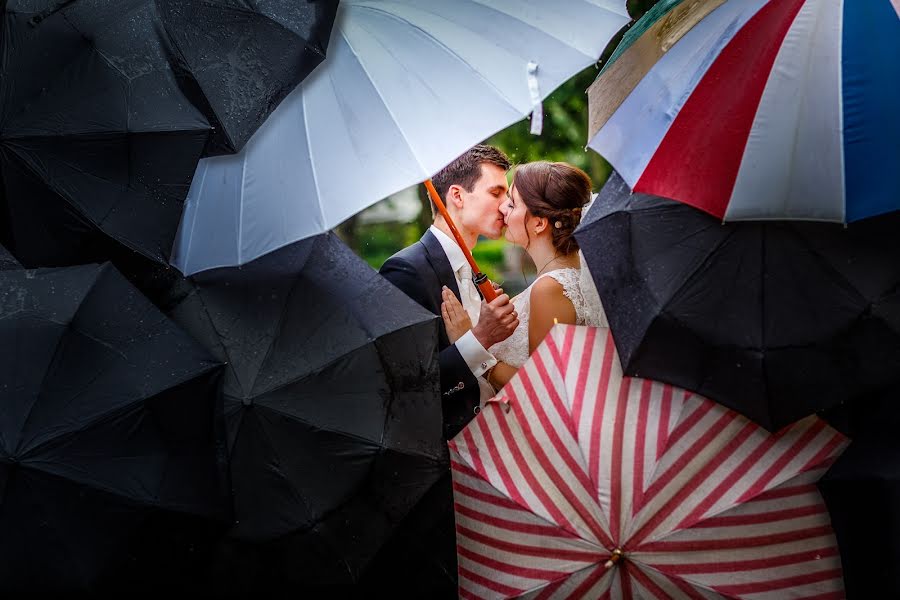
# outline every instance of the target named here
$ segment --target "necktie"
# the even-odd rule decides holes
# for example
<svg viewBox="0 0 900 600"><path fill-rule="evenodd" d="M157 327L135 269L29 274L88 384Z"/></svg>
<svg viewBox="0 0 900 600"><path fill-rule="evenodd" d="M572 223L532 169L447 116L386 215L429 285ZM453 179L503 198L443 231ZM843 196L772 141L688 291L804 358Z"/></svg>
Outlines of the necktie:
<svg viewBox="0 0 900 600"><path fill-rule="evenodd" d="M458 269L459 279L460 300L469 316L473 326L477 324L480 312L481 298L472 279L472 269L466 262Z"/></svg>

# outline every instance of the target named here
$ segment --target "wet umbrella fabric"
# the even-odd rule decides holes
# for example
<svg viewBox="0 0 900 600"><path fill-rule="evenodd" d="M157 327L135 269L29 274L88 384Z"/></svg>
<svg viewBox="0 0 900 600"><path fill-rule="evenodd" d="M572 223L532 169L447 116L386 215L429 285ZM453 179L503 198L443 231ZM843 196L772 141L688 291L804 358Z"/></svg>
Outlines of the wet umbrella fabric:
<svg viewBox="0 0 900 600"><path fill-rule="evenodd" d="M149 512L161 509L219 518L228 516L221 461L217 460L214 436L216 413L215 380L221 365L107 264L31 271L0 271L0 551L0 588L7 590L72 590L87 587L113 561L129 534Z"/></svg>
<svg viewBox="0 0 900 600"><path fill-rule="evenodd" d="M773 430L824 408L859 398L900 378L900 240L896 235L900 217L889 215L856 223L848 229L836 224L792 222L726 223L682 203L632 192L621 178L613 173L575 234L600 294L626 374L664 381L698 392L731 408Z"/></svg>
<svg viewBox="0 0 900 600"><path fill-rule="evenodd" d="M636 598L656 600L710 598L840 598L843 590L838 550L824 503L814 483L846 446L847 439L815 415L773 434L731 410L685 390L657 382L623 376L609 329L557 325L492 402L451 443L460 566L460 596L467 598Z"/></svg>
<svg viewBox="0 0 900 600"><path fill-rule="evenodd" d="M231 536L247 542L282 542L291 556L288 575L311 583L352 581L396 525L447 468L438 378L436 320L359 259L333 234L324 234L284 248L240 268L213 270L179 282L162 301L168 313L228 365L223 384L236 521Z"/></svg>
<svg viewBox="0 0 900 600"><path fill-rule="evenodd" d="M14 269L18 269L22 267L15 259L4 247L0 246L0 271L5 270Z"/></svg>
<svg viewBox="0 0 900 600"><path fill-rule="evenodd" d="M238 152L284 97L324 59L338 4L338 0L268 0L252 2L248 0L205 0L201 2L184 2L180 0L157 0L161 21L165 29L171 59L186 95L202 110L214 127L206 155Z"/></svg>
<svg viewBox="0 0 900 600"><path fill-rule="evenodd" d="M14 0L4 3L0 56L5 67L0 111L0 169L2 173L2 230L4 244L27 266L59 266L97 260L90 250L105 235L158 261L166 261L191 178L211 130L208 121L180 91L155 30L157 22L153 3L144 0L56 2L25 2Z"/></svg>
<svg viewBox="0 0 900 600"><path fill-rule="evenodd" d="M818 484L829 510L841 552L848 599L900 597L900 575L896 567L900 558L900 533L897 528L900 518L900 443L897 433L900 428L899 389L895 387L862 402L829 411L822 416L845 429L852 439L850 446L821 479Z"/></svg>

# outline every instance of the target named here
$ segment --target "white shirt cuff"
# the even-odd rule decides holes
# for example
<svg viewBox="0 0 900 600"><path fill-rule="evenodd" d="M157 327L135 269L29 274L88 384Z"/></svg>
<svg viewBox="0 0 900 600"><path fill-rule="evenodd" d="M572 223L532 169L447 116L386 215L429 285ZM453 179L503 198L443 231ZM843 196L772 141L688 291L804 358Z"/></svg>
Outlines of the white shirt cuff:
<svg viewBox="0 0 900 600"><path fill-rule="evenodd" d="M474 376L479 377L497 363L497 359L485 349L470 330L463 335L455 344L458 350Z"/></svg>

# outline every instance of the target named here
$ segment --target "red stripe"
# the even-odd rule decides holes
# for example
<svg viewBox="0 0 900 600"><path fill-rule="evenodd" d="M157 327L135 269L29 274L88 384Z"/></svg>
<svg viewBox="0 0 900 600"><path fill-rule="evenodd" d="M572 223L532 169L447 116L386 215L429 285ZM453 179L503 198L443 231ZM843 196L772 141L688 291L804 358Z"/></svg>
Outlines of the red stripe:
<svg viewBox="0 0 900 600"><path fill-rule="evenodd" d="M596 403L594 408L590 434L590 444L588 470L590 475L599 489L600 473L600 449L604 414L608 400L609 387L612 364L614 356L614 346L612 336L607 334L600 377L597 391L595 395ZM584 390L582 385L581 394L576 394L576 400L581 400ZM581 422L580 411L576 422ZM583 370L586 365L582 364Z"/></svg>
<svg viewBox="0 0 900 600"><path fill-rule="evenodd" d="M708 598L700 593L688 582L679 578L669 576L663 573L660 573L664 576L681 591L693 600L708 600Z"/></svg>
<svg viewBox="0 0 900 600"><path fill-rule="evenodd" d="M638 564L631 563L629 571L629 574L648 591L661 600L667 600L672 597L663 589L646 574L642 570Z"/></svg>
<svg viewBox="0 0 900 600"><path fill-rule="evenodd" d="M462 587L462 581L460 581L459 589L458 592L461 598L468 600L481 600L480 596L479 596L472 592L467 590Z"/></svg>
<svg viewBox="0 0 900 600"><path fill-rule="evenodd" d="M729 445L691 479L679 488L678 492L672 497L628 540L628 544L639 544L679 507L680 503L694 491L695 482L700 483L733 452L735 439L731 439ZM710 426L671 466L651 487L647 494L648 499L645 506L670 482L682 473L684 468L729 425L740 415L733 411L724 411L717 421ZM658 483L659 487L653 488Z"/></svg>
<svg viewBox="0 0 900 600"><path fill-rule="evenodd" d="M541 442L536 439L529 419L519 419L517 414L517 420L528 443L540 466L589 529L599 543L609 546L611 543L608 536L589 509L580 500L567 481L552 463ZM545 414L538 413L538 417L547 432L553 432L551 437L556 451L563 459L581 484L589 498L595 498L595 492L589 480L585 480L582 469L568 452L553 430ZM542 486L533 475L527 462L514 449L515 459L524 475L526 466L529 470L526 479L547 510L561 523L566 522L574 533L578 533L573 524L569 524L562 513L545 492ZM537 398L526 371L520 369L519 376L530 398ZM513 443L510 430L506 429L504 433L511 447ZM508 391L512 399L518 403L515 391L510 387ZM540 407L541 401L531 403L534 408ZM506 426L505 420L497 419L502 426ZM536 355L535 363L541 358Z"/></svg>
<svg viewBox="0 0 900 600"><path fill-rule="evenodd" d="M484 513L464 504L458 502L454 504L456 513L471 519L499 529L504 529L511 532L520 533L565 539L570 540L580 538L554 525L549 525L531 524L505 519Z"/></svg>
<svg viewBox="0 0 900 600"><path fill-rule="evenodd" d="M727 594L742 595L780 590L829 580L842 578L843 574L840 568L823 571L803 574L785 578L760 582L720 586L713 587L716 591Z"/></svg>
<svg viewBox="0 0 900 600"><path fill-rule="evenodd" d="M474 542L502 551L529 556L545 557L550 559L567 560L595 563L605 561L609 558L609 552L604 550L593 552L582 550L561 549L543 546L538 546L509 542L484 534L463 526L457 525L456 531L458 536L464 537Z"/></svg>
<svg viewBox="0 0 900 600"><path fill-rule="evenodd" d="M725 477L708 496L701 501L674 529L684 529L696 522L730 490L734 488L735 484L754 466L758 464L760 460L778 440L778 436L768 436L750 453L744 458L742 462ZM760 427L749 421L735 439L740 439L741 444L754 433L758 431Z"/></svg>
<svg viewBox="0 0 900 600"><path fill-rule="evenodd" d="M613 426L613 436L611 456L610 500L609 515L609 521L610 533L617 547L621 541L620 536L620 523L621 517L626 511L622 504L622 489L623 447L625 424L625 416L632 378L626 377L621 381Z"/></svg>
<svg viewBox="0 0 900 600"><path fill-rule="evenodd" d="M739 503L744 502L762 492L774 478L780 474L784 468L802 452L807 449L815 438L828 425L822 420L816 420L785 453L778 457L760 477L738 500Z"/></svg>
<svg viewBox="0 0 900 600"><path fill-rule="evenodd" d="M662 456L667 446L669 423L671 418L673 386L665 385L663 389L659 419L657 430L656 457L657 463Z"/></svg>
<svg viewBox="0 0 900 600"><path fill-rule="evenodd" d="M565 578L561 578L544 586L538 594L534 598L534 600L545 600L550 597L571 578L575 575L572 574Z"/></svg>
<svg viewBox="0 0 900 600"><path fill-rule="evenodd" d="M791 520L824 513L826 509L825 505L821 503L788 509L741 515L712 517L695 524L693 528L708 528L733 527L774 523L778 521Z"/></svg>
<svg viewBox="0 0 900 600"><path fill-rule="evenodd" d="M704 399L684 420L680 421L670 434L667 443L669 447L675 446L680 440L685 435L701 420L711 411L718 406L711 401Z"/></svg>
<svg viewBox="0 0 900 600"><path fill-rule="evenodd" d="M751 127L775 59L786 33L805 0L781 0L767 3L743 26L721 52L699 82L678 114L634 187L634 192L645 192L669 198L674 198L722 218L731 195Z"/></svg>
<svg viewBox="0 0 900 600"><path fill-rule="evenodd" d="M646 543L630 550L634 552L685 552L742 549L774 545L825 536L834 534L830 526L820 526L816 527L797 530L787 532L737 538L730 538L718 540L701 540L669 541L665 540Z"/></svg>
<svg viewBox="0 0 900 600"><path fill-rule="evenodd" d="M481 460L479 451L474 442L474 438L472 434L472 427L466 427L462 432L462 438L465 443L473 468L481 479L487 480L486 471L483 461ZM463 455L457 449L457 454Z"/></svg>
<svg viewBox="0 0 900 600"><path fill-rule="evenodd" d="M458 552L461 558L465 558L491 569L503 573L515 576L548 581L567 575L564 571L523 567L503 562L481 554L462 546L458 546Z"/></svg>
<svg viewBox="0 0 900 600"><path fill-rule="evenodd" d="M828 459L836 459L837 457L831 457L832 453L840 446L848 442L847 438L839 432L835 432L834 436L828 442L819 452L802 467L800 471L804 472L818 467Z"/></svg>
<svg viewBox="0 0 900 600"><path fill-rule="evenodd" d="M461 566L460 565L459 570L460 579L465 578L480 586L505 595L507 597L514 597L523 594L526 590L512 587L502 584L493 579L480 575ZM472 598L479 598L479 596L470 592Z"/></svg>
<svg viewBox="0 0 900 600"><path fill-rule="evenodd" d="M581 362L578 371L572 409L572 417L576 425L581 423L582 414L586 384L593 356L594 346L594 342L596 335L596 329L592 328L587 330L582 348ZM611 364L612 357L604 356L603 368L606 369L607 363ZM595 472L589 469L590 474ZM607 346L609 346L609 339Z"/></svg>
<svg viewBox="0 0 900 600"><path fill-rule="evenodd" d="M542 466L557 486L565 495L577 512L602 544L611 545L611 540L588 507L578 500L568 481L560 475L544 451L544 445L537 440L530 419L521 419L520 424ZM585 495L590 498L596 498L596 489L583 467L570 452L554 428L544 409L544 402L538 401L532 404L541 426L548 436L558 456L562 459L581 487ZM575 440L575 432L563 401L553 389L553 384L546 370L541 354L535 353L532 364L538 372L546 389L550 390L551 402L557 410L559 417L570 426L569 433ZM533 387L527 370L523 369L519 371L521 382L530 398L540 398ZM599 506L594 503L594 507L599 513ZM509 390L514 397L514 390Z"/></svg>
<svg viewBox="0 0 900 600"><path fill-rule="evenodd" d="M621 588L624 600L632 600L634 597L631 581L631 571L635 569L630 568L629 561L622 561L618 564Z"/></svg>
<svg viewBox="0 0 900 600"><path fill-rule="evenodd" d="M563 346L561 354L561 358L563 359L563 365L568 364L570 359L575 337L575 326L566 326L564 331L565 331ZM560 370L564 372L564 366Z"/></svg>
<svg viewBox="0 0 900 600"><path fill-rule="evenodd" d="M552 336L548 336L545 340L546 346L552 357L557 369L560 374L564 378L566 362L561 355L561 352Z"/></svg>
<svg viewBox="0 0 900 600"><path fill-rule="evenodd" d="M516 443L512 432L505 418L499 417L495 421L510 451L512 457L529 487L556 524L576 535L579 533L576 527L572 524L555 504L536 477L531 467L525 459L521 450ZM517 421L521 411L510 411ZM552 470L547 473L558 478L559 474ZM515 397L514 392L510 389L511 396ZM537 448L532 449L537 451L540 445L536 444ZM523 505L529 505L523 501ZM540 458L537 459L542 462Z"/></svg>
<svg viewBox="0 0 900 600"><path fill-rule="evenodd" d="M475 420L475 425L483 438L489 454L496 459L493 462L503 484L509 492L509 497L516 501L519 505L527 507L528 503L513 480L503 461L504 453L500 453L496 442L494 442L494 435L487 423L487 418L483 418ZM488 479L484 465L479 464L480 471L484 479ZM471 430L471 425L462 432L467 433Z"/></svg>
<svg viewBox="0 0 900 600"><path fill-rule="evenodd" d="M634 517L642 504L644 477L644 468L646 447L646 434L649 423L649 406L654 384L649 380L644 380L641 389L636 427L635 452L634 468L632 476L632 508L630 517Z"/></svg>
<svg viewBox="0 0 900 600"><path fill-rule="evenodd" d="M532 365L537 371L542 383L549 394L551 403L558 417L566 427L573 440L577 440L577 432L568 409L558 391L555 383L551 378L540 352L535 352L532 356ZM527 369L520 369L521 381L530 398L539 399L532 403L533 408L543 416L541 423L544 428L554 436L554 441L559 443L561 448L565 448L543 409L544 403L539 400L543 397L535 392L530 380ZM583 468L579 465L575 472L583 472ZM584 480L588 482L587 490L592 489L588 478ZM552 339L548 342L554 346Z"/></svg>
<svg viewBox="0 0 900 600"><path fill-rule="evenodd" d="M707 563L669 564L649 564L656 569L676 576L685 575L735 573L766 569L774 569L809 562L813 562L819 559L833 557L838 555L838 550L834 545L790 554L776 555L758 559L734 561L719 561Z"/></svg>
<svg viewBox="0 0 900 600"><path fill-rule="evenodd" d="M598 565L592 573L568 595L568 598L578 599L585 598L588 592L595 585L599 582L608 571L603 564Z"/></svg>
<svg viewBox="0 0 900 600"><path fill-rule="evenodd" d="M505 497L484 492L457 482L453 482L453 488L455 493L507 510L513 510L519 512L532 514L514 501Z"/></svg>
<svg viewBox="0 0 900 600"><path fill-rule="evenodd" d="M792 497L810 493L818 490L815 484L802 484L788 487L777 487L760 494L751 500L752 502L765 501Z"/></svg>

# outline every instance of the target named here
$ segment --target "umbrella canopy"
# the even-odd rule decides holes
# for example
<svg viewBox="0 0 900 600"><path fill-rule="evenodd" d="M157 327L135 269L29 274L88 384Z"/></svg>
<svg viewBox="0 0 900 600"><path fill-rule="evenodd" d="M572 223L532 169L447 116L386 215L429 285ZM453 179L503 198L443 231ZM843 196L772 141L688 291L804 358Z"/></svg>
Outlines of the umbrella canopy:
<svg viewBox="0 0 900 600"><path fill-rule="evenodd" d="M0 514L0 587L6 591L70 590L89 586L122 548L128 534L149 511L161 509L224 518L227 506L214 437L217 416L221 417L214 392L219 363L155 307L108 264L30 271L0 271Z"/></svg>
<svg viewBox="0 0 900 600"><path fill-rule="evenodd" d="M900 159L900 43L900 11L895 0L850 1L792 0L664 0L645 15L629 32L589 92L589 146L607 158L634 190L681 200L725 220L798 219L847 223L900 208L900 181L895 175Z"/></svg>
<svg viewBox="0 0 900 600"><path fill-rule="evenodd" d="M826 509L814 483L843 448L847 439L814 416L799 422L773 435L736 413L692 393L657 382L623 377L609 329L557 325L503 390L451 444L460 566L460 596L466 598L532 597L551 598L838 598L842 593L841 565Z"/></svg>
<svg viewBox="0 0 900 600"><path fill-rule="evenodd" d="M836 224L799 222L721 224L718 220L685 204L642 194L631 194L627 184L614 173L575 234L601 297L626 374L665 381L692 390L732 408L772 430L826 407L861 397L900 379L900 239L896 236L900 215L888 215L846 228Z"/></svg>
<svg viewBox="0 0 900 600"><path fill-rule="evenodd" d="M0 270L18 269L22 267L9 252L4 248L0 245Z"/></svg>
<svg viewBox="0 0 900 600"><path fill-rule="evenodd" d="M617 0L559 0L551 9L541 0L509 0L486 2L475 0L403 0L392 2L349 0L341 2L326 62L285 100L238 155L205 159L197 168L171 261L186 275L214 267L240 265L284 245L330 229L384 197L428 178L471 146L530 113L543 98L578 71L594 63L613 34L629 20L623 3Z"/></svg>
<svg viewBox="0 0 900 600"><path fill-rule="evenodd" d="M849 447L821 479L818 484L829 510L840 547L848 598L887 598L900 596L900 576L896 569L900 556L900 533L897 529L900 518L900 443L897 438L900 422L897 400L900 389L895 388L864 403L842 407L840 411L830 411L826 418L833 418L835 413L850 413L842 419L853 439Z"/></svg>
<svg viewBox="0 0 900 600"><path fill-rule="evenodd" d="M171 290L168 313L228 365L223 385L235 513L233 537L258 543L292 535L291 575L310 582L352 580L404 516L447 467L439 389L436 318L409 299L355 255L333 234L324 234L284 248L239 269L218 269L182 281Z"/></svg>
<svg viewBox="0 0 900 600"><path fill-rule="evenodd" d="M181 93L155 29L157 20L153 3L146 0L55 2L4 2L0 55L4 70L3 90L0 99L0 172L2 176L0 227L4 243L27 266L57 266L99 260L96 246L109 237L156 260L166 262L193 172L211 130L206 118Z"/></svg>
<svg viewBox="0 0 900 600"><path fill-rule="evenodd" d="M206 153L236 152L241 149L250 137L287 94L315 68L324 58L338 3L334 0L257 1L211 0L188 2L181 0L156 0L171 54L170 58L181 81L182 89L195 105L202 108L214 129Z"/></svg>

